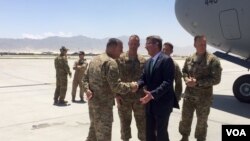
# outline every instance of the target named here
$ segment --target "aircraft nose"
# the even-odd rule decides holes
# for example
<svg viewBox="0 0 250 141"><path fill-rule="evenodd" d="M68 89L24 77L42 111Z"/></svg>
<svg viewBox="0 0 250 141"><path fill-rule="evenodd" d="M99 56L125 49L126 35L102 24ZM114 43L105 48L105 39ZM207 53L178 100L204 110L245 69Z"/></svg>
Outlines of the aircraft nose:
<svg viewBox="0 0 250 141"><path fill-rule="evenodd" d="M200 13L199 13L201 9L198 8L197 5L202 3L200 1L192 0L176 0L175 3L175 11L176 17L181 26L187 31L191 34L193 35L197 34L197 31L200 23L197 22L197 19L200 18L201 18Z"/></svg>
<svg viewBox="0 0 250 141"><path fill-rule="evenodd" d="M180 24L185 23L185 19L186 21L188 17L188 13L187 12L189 8L189 1L191 0L176 0L175 5L175 11L176 17Z"/></svg>

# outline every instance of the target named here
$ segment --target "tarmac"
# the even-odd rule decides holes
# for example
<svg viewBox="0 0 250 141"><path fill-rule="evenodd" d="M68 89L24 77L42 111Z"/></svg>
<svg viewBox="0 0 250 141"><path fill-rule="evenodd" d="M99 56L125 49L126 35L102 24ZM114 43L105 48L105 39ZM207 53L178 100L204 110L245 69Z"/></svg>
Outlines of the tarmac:
<svg viewBox="0 0 250 141"><path fill-rule="evenodd" d="M34 58L26 57L17 59L14 57L7 58L0 55L0 101L1 105L0 136L0 141L85 141L88 134L89 125L88 104L78 103L71 103L71 98L72 78L69 79L66 100L70 101L70 106L53 106L53 97L55 89L55 75L54 62L53 58ZM247 69L223 60L221 62L223 68L221 84L214 86L214 101L209 115L208 126L207 141L220 141L222 136L221 133L222 125L231 124L239 124L250 125L250 104L240 102L233 96L232 87L234 81L241 75L249 73ZM179 141L181 137L178 131L178 127L181 116L181 109L174 109L171 115L168 129L171 141ZM112 134L112 141L121 141L120 136L120 123L116 105L113 109L114 118ZM129 141L138 141L136 128L134 118L131 125L132 131L132 139ZM190 141L195 140L194 135L196 121L196 117L195 115L192 126L192 131L190 137ZM176 60L182 69L184 60ZM74 58L69 59L69 64L72 69ZM182 99L180 102L180 106L182 106Z"/></svg>

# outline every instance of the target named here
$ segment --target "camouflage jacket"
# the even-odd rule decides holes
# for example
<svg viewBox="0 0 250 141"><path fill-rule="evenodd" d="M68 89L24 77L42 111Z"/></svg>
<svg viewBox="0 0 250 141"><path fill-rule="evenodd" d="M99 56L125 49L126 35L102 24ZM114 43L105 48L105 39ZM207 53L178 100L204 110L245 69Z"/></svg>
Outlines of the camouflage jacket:
<svg viewBox="0 0 250 141"><path fill-rule="evenodd" d="M56 71L56 75L57 77L64 76L68 74L71 75L71 73L68 63L67 56L64 56L60 55L56 57L54 61L54 63Z"/></svg>
<svg viewBox="0 0 250 141"><path fill-rule="evenodd" d="M122 82L133 82L131 81L137 82L142 74L146 60L143 56L138 54L139 55L135 58L129 58L128 53L128 52L121 54L119 59L117 59L117 61L120 73L120 77ZM143 91L141 90L138 92L139 94L122 95L120 95L124 98L133 99L138 99L144 95Z"/></svg>
<svg viewBox="0 0 250 141"><path fill-rule="evenodd" d="M217 57L216 58L213 54L206 52L206 53L203 57L199 57L195 54L187 58L184 64L183 71L182 69L184 81L189 77L193 77L196 78L197 84L196 86L192 88L190 87L186 87L186 92L188 92L187 90L188 88L190 93L193 90L200 90L204 92L203 90L208 89L209 89L210 94L212 91L212 86L217 84L219 83L221 79L221 75L222 69L220 63L220 62Z"/></svg>
<svg viewBox="0 0 250 141"><path fill-rule="evenodd" d="M88 64L86 60L84 59L80 59L76 61L75 62L73 68L75 71L73 82L75 80L82 80L84 75L84 73L87 68Z"/></svg>
<svg viewBox="0 0 250 141"><path fill-rule="evenodd" d="M85 90L85 91L90 90L94 93L92 98L89 102L89 104L93 104L98 107L107 106L107 105L111 106L114 105L114 93L126 94L127 93L131 91L131 88L130 83L127 83L121 82L118 66L116 61L110 57L105 53L104 53L93 58L91 62L89 64L88 70L85 72L87 73L84 77L84 81L83 86Z"/></svg>
<svg viewBox="0 0 250 141"><path fill-rule="evenodd" d="M182 85L182 74L179 66L177 62L175 61L174 60L175 70L175 74L174 79L175 85L174 85L175 87L174 88L177 100L179 101L180 100L183 88Z"/></svg>

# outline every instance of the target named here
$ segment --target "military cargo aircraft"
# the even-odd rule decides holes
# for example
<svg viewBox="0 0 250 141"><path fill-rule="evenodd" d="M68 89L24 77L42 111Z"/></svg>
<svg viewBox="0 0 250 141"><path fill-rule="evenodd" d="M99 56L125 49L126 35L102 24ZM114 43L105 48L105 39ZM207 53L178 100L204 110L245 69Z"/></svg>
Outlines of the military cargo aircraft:
<svg viewBox="0 0 250 141"><path fill-rule="evenodd" d="M176 0L175 5L175 11L177 19L184 29L192 35L205 35L207 39L208 44L224 52L216 51L214 54L219 57L244 67L250 70L250 4L250 0ZM236 79L233 86L233 91L234 95L238 100L242 102L246 102L250 103L250 74L245 74Z"/></svg>

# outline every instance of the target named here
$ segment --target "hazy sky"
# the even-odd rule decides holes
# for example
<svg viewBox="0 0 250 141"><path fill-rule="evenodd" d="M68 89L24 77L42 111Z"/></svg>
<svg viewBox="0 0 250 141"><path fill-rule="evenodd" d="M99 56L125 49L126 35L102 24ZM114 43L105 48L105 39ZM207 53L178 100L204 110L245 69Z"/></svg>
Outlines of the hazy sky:
<svg viewBox="0 0 250 141"><path fill-rule="evenodd" d="M176 0L0 0L0 38L44 38L50 36L72 36L81 35L94 38L117 37L125 35L128 36L132 34L138 34L142 39L150 35L160 35L164 41L169 41L179 47L191 46L193 43L193 39L179 24L175 16L174 4Z"/></svg>

